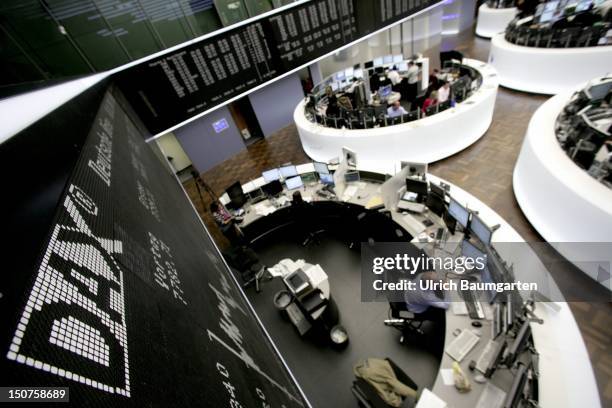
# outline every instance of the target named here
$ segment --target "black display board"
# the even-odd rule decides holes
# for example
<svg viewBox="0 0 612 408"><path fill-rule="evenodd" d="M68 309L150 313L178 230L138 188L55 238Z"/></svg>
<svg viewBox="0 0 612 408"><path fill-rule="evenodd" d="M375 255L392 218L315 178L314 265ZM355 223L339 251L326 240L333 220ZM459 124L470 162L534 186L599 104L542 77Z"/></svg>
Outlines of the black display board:
<svg viewBox="0 0 612 408"><path fill-rule="evenodd" d="M62 185L54 216L36 257L20 264L20 252L5 254L12 269L2 271L10 277L4 280L2 303L3 319L1 337L4 353L0 363L4 386L66 386L70 388L70 406L195 407L301 407L307 405L260 326L179 184L153 153L134 123L118 101L123 99L115 90L104 95L92 125L84 132L80 143L72 143L76 161L56 162L54 168L71 169ZM6 162L8 153L17 154L17 150L0 145L0 158ZM61 138L61 129L51 124L43 131ZM37 147L20 138L24 153ZM98 89L90 99L99 103L101 95ZM63 114L61 109L48 116ZM29 130L29 140L36 142Z"/></svg>
<svg viewBox="0 0 612 408"><path fill-rule="evenodd" d="M347 44L438 2L434 0L313 0L191 44L117 73L117 83L150 132L156 134L243 93Z"/></svg>

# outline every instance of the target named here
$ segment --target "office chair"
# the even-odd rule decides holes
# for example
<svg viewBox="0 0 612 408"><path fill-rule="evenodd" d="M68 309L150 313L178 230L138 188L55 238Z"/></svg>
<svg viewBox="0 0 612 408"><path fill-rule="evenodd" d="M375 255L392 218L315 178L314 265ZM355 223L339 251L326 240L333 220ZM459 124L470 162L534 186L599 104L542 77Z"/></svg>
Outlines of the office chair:
<svg viewBox="0 0 612 408"><path fill-rule="evenodd" d="M358 405L363 408L386 408L390 407L379 395L374 387L362 378L356 377L352 385L351 390L358 402ZM418 391L418 385L396 364L389 358L384 358L390 365L398 381ZM405 408L411 408L415 406L416 401L412 399L407 401L405 398L402 407Z"/></svg>
<svg viewBox="0 0 612 408"><path fill-rule="evenodd" d="M389 302L390 307L389 314L389 318L384 321L385 325L392 327L400 331L401 334L399 342L404 345L406 334L412 334L423 335L424 331L421 329L422 325L428 320L423 318L420 314L413 313L408 310L404 302Z"/></svg>
<svg viewBox="0 0 612 408"><path fill-rule="evenodd" d="M223 257L231 268L238 272L243 283L244 288L254 285L257 293L261 291L260 282L266 275L266 266L260 262L258 257L253 250L245 246L238 247L232 248L222 253Z"/></svg>

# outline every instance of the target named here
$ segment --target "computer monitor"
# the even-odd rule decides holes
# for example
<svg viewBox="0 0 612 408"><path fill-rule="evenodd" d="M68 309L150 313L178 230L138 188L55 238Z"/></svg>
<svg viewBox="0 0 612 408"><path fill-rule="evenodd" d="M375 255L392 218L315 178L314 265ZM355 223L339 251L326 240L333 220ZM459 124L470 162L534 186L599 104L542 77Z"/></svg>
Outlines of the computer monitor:
<svg viewBox="0 0 612 408"><path fill-rule="evenodd" d="M353 74L354 78L356 78L360 79L364 77L362 69L355 69Z"/></svg>
<svg viewBox="0 0 612 408"><path fill-rule="evenodd" d="M287 275L283 279L288 289L295 295L299 295L306 291L310 286L310 282L307 275L301 269L297 269L297 270Z"/></svg>
<svg viewBox="0 0 612 408"><path fill-rule="evenodd" d="M368 61L364 63L364 69L370 69L374 67L373 61Z"/></svg>
<svg viewBox="0 0 612 408"><path fill-rule="evenodd" d="M483 258L487 255L483 252L471 242L465 239L464 239L461 244L461 255L467 257L474 259L479 258Z"/></svg>
<svg viewBox="0 0 612 408"><path fill-rule="evenodd" d="M446 191L440 186L436 184L432 183L430 183L430 193L434 195L444 198L445 196Z"/></svg>
<svg viewBox="0 0 612 408"><path fill-rule="evenodd" d="M382 57L378 57L373 60L373 66L375 67L379 67L383 65L384 64L383 59Z"/></svg>
<svg viewBox="0 0 612 408"><path fill-rule="evenodd" d="M241 183L238 180L225 190L230 200L231 207L235 209L241 208L246 202L247 198L243 191Z"/></svg>
<svg viewBox="0 0 612 408"><path fill-rule="evenodd" d="M292 165L287 165L289 166L284 166L279 168L280 176L281 174L282 178L286 179L290 177L294 177L298 175L297 171L296 166Z"/></svg>
<svg viewBox="0 0 612 408"><path fill-rule="evenodd" d="M360 63L356 63L356 65L355 63L353 67L354 69L355 70L359 69L361 68L361 64Z"/></svg>
<svg viewBox="0 0 612 408"><path fill-rule="evenodd" d="M603 100L612 88L612 81L607 81L602 83L590 86L585 92L588 98L593 102L597 102Z"/></svg>
<svg viewBox="0 0 612 408"><path fill-rule="evenodd" d="M472 219L470 223L469 231L473 234L486 246L490 245L493 231L490 227L486 225L478 215L472 214Z"/></svg>
<svg viewBox="0 0 612 408"><path fill-rule="evenodd" d="M448 211L449 213L462 227L467 228L469 221L469 211L455 200L451 196Z"/></svg>
<svg viewBox="0 0 612 408"><path fill-rule="evenodd" d="M409 168L409 170L407 176L422 176L426 175L428 169L428 165L425 163L419 163L413 162L401 161L400 164L400 168L403 169L407 167Z"/></svg>
<svg viewBox="0 0 612 408"><path fill-rule="evenodd" d="M342 147L342 153L344 161L346 162L348 166L352 167L356 167L357 165L357 154L353 151L350 149L346 147Z"/></svg>
<svg viewBox="0 0 612 408"><path fill-rule="evenodd" d="M398 70L398 71L403 72L409 71L408 70L408 63L406 62L401 62L397 64Z"/></svg>
<svg viewBox="0 0 612 408"><path fill-rule="evenodd" d="M401 54L396 54L398 55L393 55L393 63L399 63L403 61L403 55Z"/></svg>
<svg viewBox="0 0 612 408"><path fill-rule="evenodd" d="M427 197L425 204L432 212L440 217L444 214L445 210L445 202L443 196L438 195L430 193Z"/></svg>
<svg viewBox="0 0 612 408"><path fill-rule="evenodd" d="M319 173L319 178L321 182L322 183L328 185L334 185L334 181L333 176L334 175L330 174Z"/></svg>
<svg viewBox="0 0 612 408"><path fill-rule="evenodd" d="M287 178L285 181L286 186L288 190L289 190L297 189L303 187L303 182L300 176L294 176L296 177Z"/></svg>
<svg viewBox="0 0 612 408"><path fill-rule="evenodd" d="M456 225L457 223L456 219L451 216L448 211L445 211L442 217L444 222L448 229L450 233L454 235L456 229Z"/></svg>
<svg viewBox="0 0 612 408"><path fill-rule="evenodd" d="M393 61L393 55L387 55L383 56L383 64L391 64Z"/></svg>
<svg viewBox="0 0 612 408"><path fill-rule="evenodd" d="M344 175L345 182L349 183L352 182L356 182L360 181L360 175L358 171L347 171Z"/></svg>
<svg viewBox="0 0 612 408"><path fill-rule="evenodd" d="M318 162L314 161L313 164L315 171L316 172L320 174L328 174L330 173L329 168L327 164L323 162Z"/></svg>
<svg viewBox="0 0 612 408"><path fill-rule="evenodd" d="M337 81L341 81L345 79L345 71L343 70L341 71L336 72L334 76Z"/></svg>
<svg viewBox="0 0 612 408"><path fill-rule="evenodd" d="M274 180L262 186L261 188L264 193L269 196L275 196L279 194L283 191L283 187L281 182L279 181L281 180Z"/></svg>
<svg viewBox="0 0 612 408"><path fill-rule="evenodd" d="M427 195L428 191L428 185L427 181L422 180L418 179L414 179L409 177L407 177L405 181L406 183L406 191L409 192L413 192L422 195Z"/></svg>
<svg viewBox="0 0 612 408"><path fill-rule="evenodd" d="M507 393L502 406L504 408L518 408L522 403L523 397L523 393L526 384L528 380L528 373L527 366L521 363L520 363L516 371L513 382L510 388Z"/></svg>
<svg viewBox="0 0 612 408"><path fill-rule="evenodd" d="M279 169L275 168L276 169L272 169L262 172L262 176L265 182L268 183L272 181L280 179L281 175Z"/></svg>
<svg viewBox="0 0 612 408"><path fill-rule="evenodd" d="M353 67L351 67L346 69L345 68L344 74L345 78L349 78L354 76L354 71L355 71Z"/></svg>
<svg viewBox="0 0 612 408"><path fill-rule="evenodd" d="M390 85L386 85L388 86L383 86L378 89L378 93L381 98L386 98L390 95L391 95L392 90L392 86Z"/></svg>

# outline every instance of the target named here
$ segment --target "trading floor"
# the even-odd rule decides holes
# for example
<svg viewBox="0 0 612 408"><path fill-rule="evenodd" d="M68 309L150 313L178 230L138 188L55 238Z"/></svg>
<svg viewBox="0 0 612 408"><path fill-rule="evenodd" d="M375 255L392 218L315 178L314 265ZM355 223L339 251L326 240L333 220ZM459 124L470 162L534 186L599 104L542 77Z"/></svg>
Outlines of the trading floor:
<svg viewBox="0 0 612 408"><path fill-rule="evenodd" d="M459 153L430 165L429 169L431 173L449 181L471 193L495 210L505 219L529 242L544 241L524 217L515 199L512 188L512 173L530 118L537 108L548 98L544 96L513 91L506 88L499 88L493 121L485 136L469 147ZM290 125L270 137L252 144L245 150L201 175L219 195L235 180L247 181L258 177L262 171L284 162L301 163L309 160L303 151L294 125ZM600 391L603 407L612 404L612 361L610 357L612 346L609 340L612 335L612 303L601 303L571 302L570 306L586 343ZM459 50L468 57L486 61L488 56L490 41L476 37L470 29L457 35L443 36L442 48ZM565 296L569 292L583 290L605 295L604 288L569 264L553 271L555 279ZM224 240L207 210L209 202L202 203L191 180L185 183L186 190L218 243L224 245ZM277 289L272 286L264 289L265 295L247 292L257 311L268 314L274 311L269 305L271 295ZM321 372L326 372L326 367L306 364L292 365L289 352L287 356L290 367L295 370L299 381L307 391L310 384L307 373L314 373L314 367L320 367ZM300 346L294 334L291 341L283 341L283 330L294 330L288 325L278 328L273 324L271 332L282 352ZM324 381L316 381L320 387L330 386L329 395L336 395L333 391L337 385ZM357 358L343 355L342 359L349 368ZM329 350L321 349L320 356L323 361ZM346 369L342 371L349 381L352 373ZM387 340L395 338L383 327ZM266 327L270 327L264 313L262 318ZM259 302L265 302L267 307L257 308ZM429 373L421 372L421 376L426 379ZM386 344L384 349L389 350L394 347ZM353 331L352 336L360 337ZM372 311L372 319L377 314ZM372 333L364 333L365 338ZM419 372L418 368L411 372Z"/></svg>

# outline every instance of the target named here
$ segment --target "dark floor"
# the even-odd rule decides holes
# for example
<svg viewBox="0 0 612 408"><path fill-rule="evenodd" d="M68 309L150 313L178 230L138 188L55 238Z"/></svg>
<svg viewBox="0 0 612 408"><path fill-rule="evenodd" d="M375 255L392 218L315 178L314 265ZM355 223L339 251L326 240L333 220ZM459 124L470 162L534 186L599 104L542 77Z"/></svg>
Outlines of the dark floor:
<svg viewBox="0 0 612 408"><path fill-rule="evenodd" d="M403 368L420 387L432 388L440 363L441 351L428 351L425 346L427 342L421 344L401 345L399 341L399 332L392 328L384 326L383 321L388 315L388 303L361 303L360 298L360 252L349 250L347 244L332 238L323 238L321 244L305 248L283 235L273 242L255 249L265 265L274 265L283 258L304 259L313 264L319 264L328 273L333 298L340 312L340 322L348 331L351 341L346 349L338 351L309 339L300 338L290 322L283 320L280 315L272 306L272 296L278 291L285 288L280 280L273 280L263 284L263 291L258 294L253 290L246 291L248 297L290 368L314 407L355 407L355 400L350 390L354 376L352 370L355 363L361 359L369 357L390 358Z"/></svg>
<svg viewBox="0 0 612 408"><path fill-rule="evenodd" d="M493 123L483 138L460 153L430 165L430 172L457 185L477 197L507 220L529 243L543 240L523 215L514 197L512 189L512 173L530 117L548 97L517 92L500 87L497 98ZM244 182L259 176L262 171L286 162L301 163L309 160L302 150L295 127L291 125L265 140L253 144L246 150L203 174L202 179L208 183L214 192L220 195L226 187L236 180ZM599 387L603 406L612 406L612 303L571 302L570 306L576 318L589 352ZM476 37L469 32L461 35L444 37L442 49L457 49L469 57L487 61L490 41ZM555 277L561 287L568 282L599 292L600 286L580 272L570 268L560 272ZM204 207L198 195L193 182L187 182L185 187L213 235L221 245L225 244L208 213L202 209L207 207L209 200L204 193Z"/></svg>

